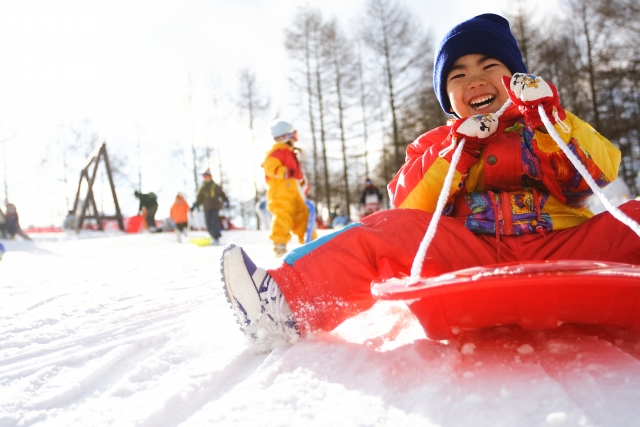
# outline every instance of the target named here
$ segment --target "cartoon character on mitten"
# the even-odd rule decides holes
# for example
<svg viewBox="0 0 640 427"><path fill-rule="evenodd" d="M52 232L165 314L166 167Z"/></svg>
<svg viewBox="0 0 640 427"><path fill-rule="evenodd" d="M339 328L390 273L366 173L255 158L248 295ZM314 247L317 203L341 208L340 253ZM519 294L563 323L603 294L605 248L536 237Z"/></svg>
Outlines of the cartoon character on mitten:
<svg viewBox="0 0 640 427"><path fill-rule="evenodd" d="M539 115L538 106L542 105L545 112L551 123L555 123L562 122L566 117L565 110L561 107L557 90L555 86L536 75L523 73L515 73L511 78L507 77L503 77L503 83L508 93L511 100L519 109L525 118L525 123L529 129L537 129L546 133L542 120Z"/></svg>

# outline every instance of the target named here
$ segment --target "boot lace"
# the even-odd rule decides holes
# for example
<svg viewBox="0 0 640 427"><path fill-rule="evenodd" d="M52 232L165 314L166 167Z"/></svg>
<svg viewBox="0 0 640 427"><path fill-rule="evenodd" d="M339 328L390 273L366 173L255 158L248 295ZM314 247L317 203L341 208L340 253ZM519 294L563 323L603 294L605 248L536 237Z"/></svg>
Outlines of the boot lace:
<svg viewBox="0 0 640 427"><path fill-rule="evenodd" d="M286 333L285 322L287 316L284 312L285 299L279 287L273 278L269 274L267 277L267 288L266 292L267 302L266 306L269 314L276 323L284 335Z"/></svg>

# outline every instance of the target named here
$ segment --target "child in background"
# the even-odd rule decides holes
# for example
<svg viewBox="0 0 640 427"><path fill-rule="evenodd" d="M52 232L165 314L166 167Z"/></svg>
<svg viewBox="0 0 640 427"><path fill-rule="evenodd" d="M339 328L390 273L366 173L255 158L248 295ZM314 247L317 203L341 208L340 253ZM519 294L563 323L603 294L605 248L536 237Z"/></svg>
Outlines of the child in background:
<svg viewBox="0 0 640 427"><path fill-rule="evenodd" d="M7 203L6 207L5 222L5 229L8 236L12 239L14 238L16 234L20 236L25 240L32 240L21 228L19 221L19 216L15 205L11 203Z"/></svg>
<svg viewBox="0 0 640 427"><path fill-rule="evenodd" d="M134 196L139 199L139 212L143 217L147 225L147 229L151 232L156 232L156 226L155 215L157 211L158 207L157 197L154 192L146 193L141 193L135 190Z"/></svg>
<svg viewBox="0 0 640 427"><path fill-rule="evenodd" d="M457 144L464 138L466 142L455 172L448 200L423 264L421 277L431 277L460 269L498 263L537 260L589 260L636 263L640 260L640 238L608 213L594 216L586 207L591 190L542 125L537 106L541 104L563 141L582 161L595 181L603 187L615 179L620 161L620 151L588 124L562 108L555 87L538 76L528 74L518 46L505 19L495 14L484 14L455 26L439 45L434 66L434 90L443 110L458 118L421 136L407 148L406 162L388 186L393 209L377 213L289 253L280 267L266 271L255 266L241 248L229 245L223 254L222 272L229 299L245 333L259 349L267 350L278 338L292 343L309 331L333 329L346 319L371 307L375 301L370 293L370 284L390 271L400 276L409 275L413 260L431 219ZM633 219L640 220L640 202L629 202L620 209ZM513 102L499 117L494 116L509 99Z"/></svg>
<svg viewBox="0 0 640 427"><path fill-rule="evenodd" d="M267 154L262 166L265 172L265 177L267 185L267 209L273 216L271 224L271 233L270 238L274 244L274 252L277 257L281 257L287 252L286 245L291 239L291 233L297 235L300 243L304 243L309 213L299 187L305 184L304 177L294 146L298 139L298 133L290 123L281 120L277 120L272 123L271 132L275 142Z"/></svg>
<svg viewBox="0 0 640 427"><path fill-rule="evenodd" d="M5 222L6 222L4 213L0 207L0 238L6 238L6 227Z"/></svg>
<svg viewBox="0 0 640 427"><path fill-rule="evenodd" d="M381 209L381 205L383 198L382 194L369 178L365 178L364 188L361 194L360 201L363 213L362 217L365 217L379 211Z"/></svg>
<svg viewBox="0 0 640 427"><path fill-rule="evenodd" d="M176 196L175 200L170 210L170 217L174 224L175 228L175 232L177 237L177 241L181 243L181 236L184 234L186 237L188 228L188 215L190 208L185 200L182 192L178 192Z"/></svg>

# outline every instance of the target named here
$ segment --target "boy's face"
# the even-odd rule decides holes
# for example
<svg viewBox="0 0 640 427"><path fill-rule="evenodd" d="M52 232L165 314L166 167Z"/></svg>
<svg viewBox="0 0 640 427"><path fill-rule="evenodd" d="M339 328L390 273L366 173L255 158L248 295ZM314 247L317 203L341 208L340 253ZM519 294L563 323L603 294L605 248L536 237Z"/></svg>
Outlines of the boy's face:
<svg viewBox="0 0 640 427"><path fill-rule="evenodd" d="M461 118L480 114L497 112L509 98L508 94L501 80L502 76L511 77L512 73L503 63L495 59L479 54L470 54L461 57L455 62L447 77L446 88L452 108L451 112L455 112Z"/></svg>

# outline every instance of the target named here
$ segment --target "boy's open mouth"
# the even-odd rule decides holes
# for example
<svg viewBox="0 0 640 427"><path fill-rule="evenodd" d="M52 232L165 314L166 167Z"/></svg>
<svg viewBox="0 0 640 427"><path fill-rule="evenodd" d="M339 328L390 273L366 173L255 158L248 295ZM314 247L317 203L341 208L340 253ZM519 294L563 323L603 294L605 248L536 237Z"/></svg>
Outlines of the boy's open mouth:
<svg viewBox="0 0 640 427"><path fill-rule="evenodd" d="M479 97L472 99L469 103L470 106L475 109L482 109L490 105L495 99L495 95L484 95Z"/></svg>

